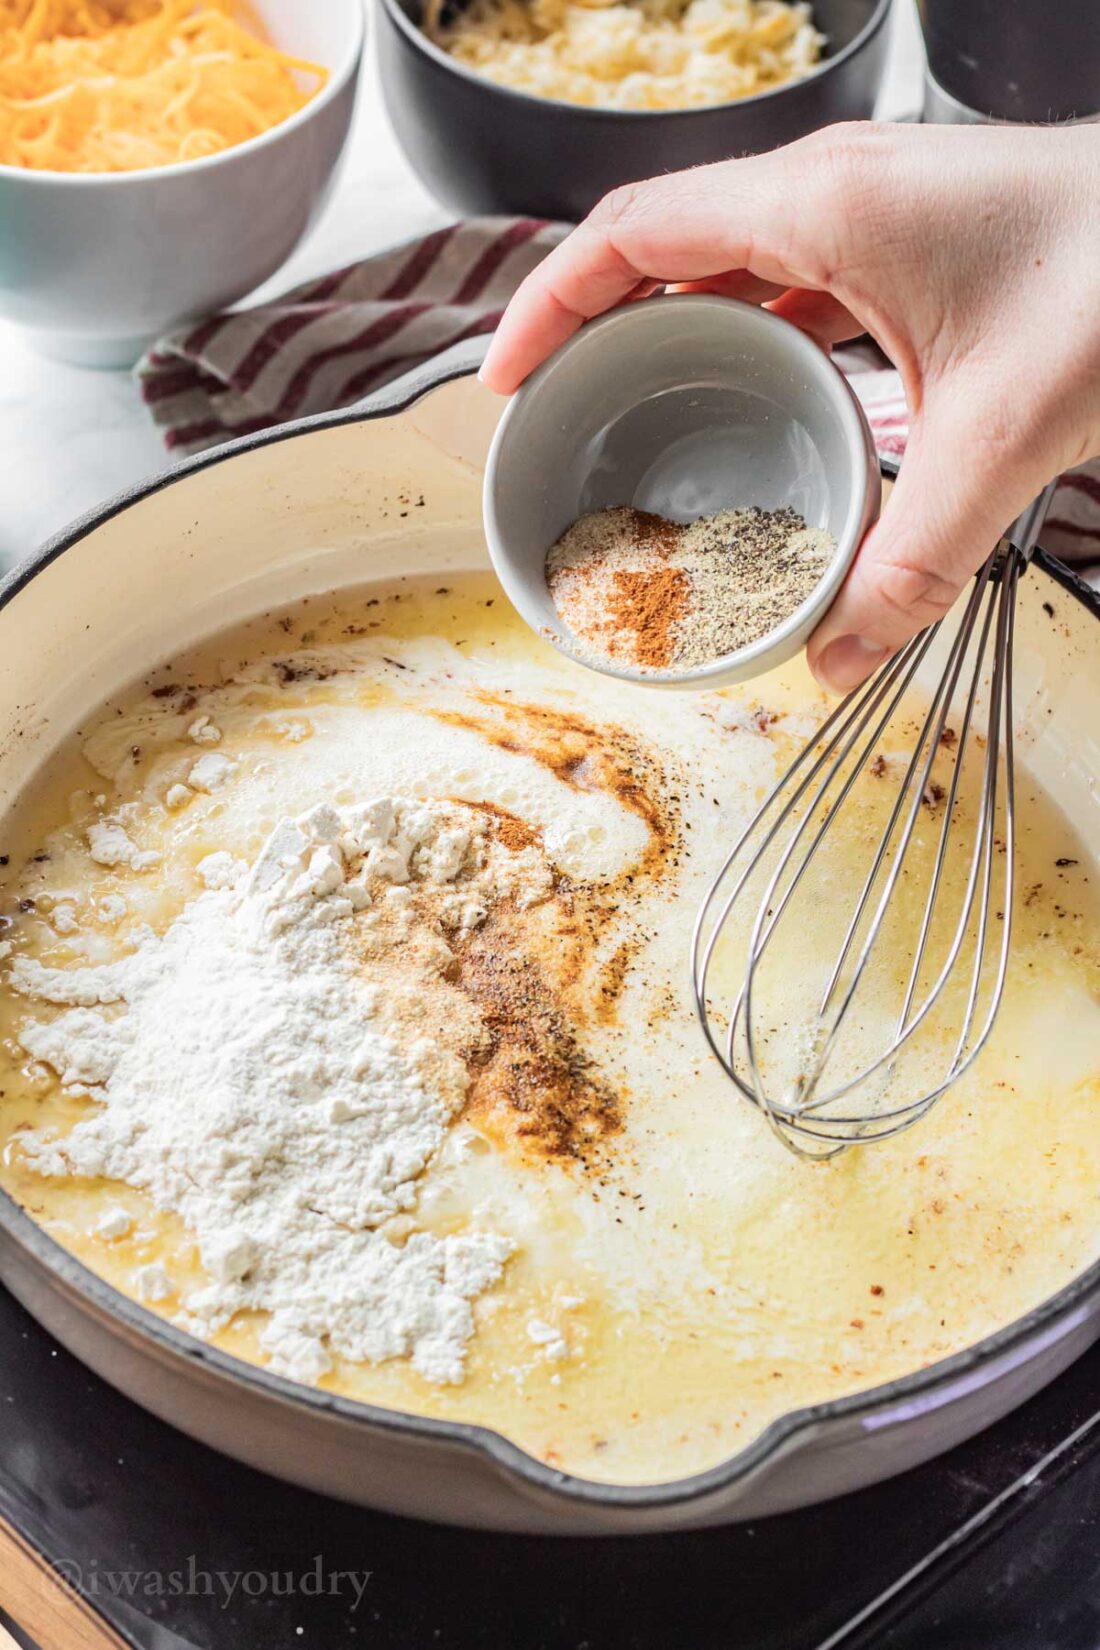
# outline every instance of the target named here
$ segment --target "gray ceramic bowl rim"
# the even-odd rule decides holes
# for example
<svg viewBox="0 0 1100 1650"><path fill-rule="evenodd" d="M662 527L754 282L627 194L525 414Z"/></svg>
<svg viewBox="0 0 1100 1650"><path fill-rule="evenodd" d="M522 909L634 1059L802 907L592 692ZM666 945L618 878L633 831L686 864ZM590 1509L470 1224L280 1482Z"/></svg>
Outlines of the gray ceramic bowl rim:
<svg viewBox="0 0 1100 1650"><path fill-rule="evenodd" d="M645 327L649 301L619 306L588 322L532 373L510 398L494 433L484 472L483 517L493 570L513 605L528 624L567 657L603 675L654 688L703 690L730 684L745 667L760 663L758 674L791 655L785 644L811 618L822 619L840 588L877 513L879 473L872 433L863 409L845 376L804 332L759 305L709 294L687 293L664 296L659 304L707 311L716 315L753 317L751 323L786 339L793 357L830 397L845 428L855 477L859 457L865 459L864 486L860 498L853 487L843 539L838 542L828 568L805 600L781 623L754 642L700 666L679 672L630 669L586 655L579 647L570 645L568 626L562 620L560 635L542 625L527 602L526 581L514 574L497 529L492 496L510 421L557 369L563 357L605 331Z"/></svg>
<svg viewBox="0 0 1100 1650"><path fill-rule="evenodd" d="M441 67L458 77L504 99L597 119L629 119L642 120L674 117L679 120L696 119L731 109L751 108L788 95L798 88L823 78L861 50L883 25L892 5L892 0L877 0L870 17L854 38L833 57L824 58L806 75L777 87L742 98L685 109L654 110L616 109L576 104L563 99L545 97L500 84L458 62L431 41L420 27L407 16L398 0L380 0L382 7L394 24L413 46Z"/></svg>
<svg viewBox="0 0 1100 1650"><path fill-rule="evenodd" d="M851 1395L794 1410L776 1418L744 1448L702 1473L658 1484L610 1485L554 1470L507 1438L484 1425L433 1419L348 1399L300 1384L239 1359L184 1332L128 1298L78 1260L26 1213L5 1190L0 1188L0 1229L72 1294L156 1347L163 1355L197 1365L247 1391L259 1391L287 1406L424 1441L433 1440L486 1458L511 1475L561 1501L635 1510L678 1506L731 1488L781 1451L785 1444L830 1422L868 1420L885 1405L930 1399L949 1381L972 1373L1030 1342L1100 1290L1100 1260L1031 1311L978 1343L909 1375ZM114 516L189 475L258 448L318 430L363 422L403 412L431 390L473 371L477 363L464 355L440 367L430 362L354 406L336 412L313 415L217 447L152 476L74 521L0 579L0 609L8 605L38 574ZM1039 548L1031 564L1072 596L1100 623L1100 594ZM888 460L881 463L883 474L894 476L898 466Z"/></svg>
<svg viewBox="0 0 1100 1650"><path fill-rule="evenodd" d="M362 3L351 5L351 33L338 62L330 71L324 86L305 104L286 119L262 133L214 154L168 165L121 172L85 173L39 168L23 168L0 163L0 180L17 179L28 187L62 183L82 188L121 188L139 182L207 171L273 144L314 117L339 94L358 71L362 57L366 29L364 7Z"/></svg>

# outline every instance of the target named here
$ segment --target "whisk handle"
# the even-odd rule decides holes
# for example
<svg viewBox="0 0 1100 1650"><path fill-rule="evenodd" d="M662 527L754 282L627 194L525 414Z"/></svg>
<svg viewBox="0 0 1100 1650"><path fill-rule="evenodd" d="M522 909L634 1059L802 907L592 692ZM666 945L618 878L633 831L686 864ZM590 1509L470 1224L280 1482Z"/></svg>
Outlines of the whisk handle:
<svg viewBox="0 0 1100 1650"><path fill-rule="evenodd" d="M1016 550L1025 564L1031 559L1057 484L1056 477L1043 491L1015 520L1007 529L1004 535L1004 542Z"/></svg>

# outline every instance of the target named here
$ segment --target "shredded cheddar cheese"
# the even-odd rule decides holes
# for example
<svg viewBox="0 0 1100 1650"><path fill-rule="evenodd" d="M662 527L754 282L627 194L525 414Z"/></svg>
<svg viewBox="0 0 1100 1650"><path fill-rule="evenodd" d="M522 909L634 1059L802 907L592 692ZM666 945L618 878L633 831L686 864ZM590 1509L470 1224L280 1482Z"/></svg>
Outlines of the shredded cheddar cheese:
<svg viewBox="0 0 1100 1650"><path fill-rule="evenodd" d="M194 160L244 142L289 118L324 85L327 70L279 51L261 38L257 27L245 25L233 0L0 0L0 164L40 170L90 173L127 172Z"/></svg>

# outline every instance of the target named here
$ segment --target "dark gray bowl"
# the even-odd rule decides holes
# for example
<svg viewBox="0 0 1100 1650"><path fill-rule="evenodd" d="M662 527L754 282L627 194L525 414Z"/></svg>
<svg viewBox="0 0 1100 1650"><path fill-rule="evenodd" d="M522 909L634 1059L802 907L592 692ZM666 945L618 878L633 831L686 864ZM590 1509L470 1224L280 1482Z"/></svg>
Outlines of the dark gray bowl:
<svg viewBox="0 0 1100 1650"><path fill-rule="evenodd" d="M378 48L384 99L398 139L423 182L443 204L461 214L514 213L577 221L616 185L665 172L777 147L836 121L871 116L884 67L890 0L814 0L814 21L827 38L826 58L808 78L770 92L708 108L669 112L596 110L502 88L457 63L428 40L418 25L422 0L378 0Z"/></svg>

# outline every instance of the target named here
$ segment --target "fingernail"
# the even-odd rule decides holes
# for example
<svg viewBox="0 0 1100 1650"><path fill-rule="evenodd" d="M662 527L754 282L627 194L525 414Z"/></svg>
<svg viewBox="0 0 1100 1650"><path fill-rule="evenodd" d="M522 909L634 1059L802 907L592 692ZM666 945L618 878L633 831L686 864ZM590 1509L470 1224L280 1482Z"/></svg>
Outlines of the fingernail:
<svg viewBox="0 0 1100 1650"><path fill-rule="evenodd" d="M888 655L889 649L862 636L848 635L839 638L827 645L816 664L815 673L825 685L838 694L848 693L861 684L866 678Z"/></svg>

